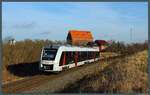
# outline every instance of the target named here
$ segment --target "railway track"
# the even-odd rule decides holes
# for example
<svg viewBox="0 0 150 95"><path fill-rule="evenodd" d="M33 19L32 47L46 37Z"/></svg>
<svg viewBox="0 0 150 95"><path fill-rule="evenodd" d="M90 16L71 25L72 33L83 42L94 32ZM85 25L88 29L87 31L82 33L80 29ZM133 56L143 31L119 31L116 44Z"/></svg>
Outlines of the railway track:
<svg viewBox="0 0 150 95"><path fill-rule="evenodd" d="M114 57L110 57L105 59L105 58L100 60L97 62L92 63L90 64L86 64L82 66L66 70L66 71L61 72L57 74L51 73L38 75L20 80L10 83L3 85L2 86L2 93L53 93L65 87L65 85L70 83L71 81L72 83L81 78L89 71L92 70L98 66L100 66L96 63L99 63L103 61L113 61L113 60L118 58L122 58L124 56L116 56ZM79 77L76 77L77 76Z"/></svg>
<svg viewBox="0 0 150 95"><path fill-rule="evenodd" d="M63 73L68 73L65 71L63 72L59 73L61 74L49 73L43 74L32 77L26 78L22 80L20 80L10 83L3 85L2 86L2 92L5 93L21 93L23 91L27 89L29 89L33 87L37 86L41 84L54 79L59 77L63 76Z"/></svg>

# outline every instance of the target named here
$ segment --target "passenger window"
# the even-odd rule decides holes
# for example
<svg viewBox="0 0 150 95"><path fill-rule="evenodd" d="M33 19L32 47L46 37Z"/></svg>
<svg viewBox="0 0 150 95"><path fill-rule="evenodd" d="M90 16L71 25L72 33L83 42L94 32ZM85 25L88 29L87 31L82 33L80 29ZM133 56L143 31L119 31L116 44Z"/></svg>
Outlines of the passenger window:
<svg viewBox="0 0 150 95"><path fill-rule="evenodd" d="M66 58L65 56L66 61L65 64L68 65L69 63L69 52L66 52Z"/></svg>
<svg viewBox="0 0 150 95"><path fill-rule="evenodd" d="M72 63L76 62L74 60L74 54L75 53L71 52L71 63Z"/></svg>
<svg viewBox="0 0 150 95"><path fill-rule="evenodd" d="M62 52L59 64L59 66L62 66L63 62L64 54L64 52Z"/></svg>

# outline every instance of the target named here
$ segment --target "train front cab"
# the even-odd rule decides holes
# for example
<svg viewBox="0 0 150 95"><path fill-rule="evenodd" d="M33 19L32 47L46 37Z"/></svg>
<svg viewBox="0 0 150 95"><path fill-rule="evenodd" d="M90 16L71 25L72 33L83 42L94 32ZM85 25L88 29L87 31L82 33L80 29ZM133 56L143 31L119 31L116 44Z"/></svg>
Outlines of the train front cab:
<svg viewBox="0 0 150 95"><path fill-rule="evenodd" d="M56 57L58 49L44 48L42 50L40 61L39 67L40 71L45 71L50 72L59 71L56 69L56 65L54 64L57 64Z"/></svg>

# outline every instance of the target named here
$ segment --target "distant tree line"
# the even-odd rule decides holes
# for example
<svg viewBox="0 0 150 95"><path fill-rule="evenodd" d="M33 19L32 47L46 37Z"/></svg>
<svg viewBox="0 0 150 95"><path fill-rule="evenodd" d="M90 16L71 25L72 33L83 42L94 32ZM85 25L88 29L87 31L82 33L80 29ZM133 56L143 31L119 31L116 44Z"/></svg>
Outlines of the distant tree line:
<svg viewBox="0 0 150 95"><path fill-rule="evenodd" d="M124 42L114 41L108 41L108 48L104 51L110 52L114 52L124 55L129 55L140 51L147 50L148 50L148 41L146 41L143 43L137 43L125 44Z"/></svg>
<svg viewBox="0 0 150 95"><path fill-rule="evenodd" d="M51 44L67 44L66 41L61 41L57 40L53 41L47 39L47 40L36 39L34 40L29 39L25 39L22 41L17 41L17 43L25 42L26 43L35 43L40 44L44 43ZM10 42L10 40L15 40L14 37L10 36L6 37L2 40L3 45L4 44L9 44Z"/></svg>

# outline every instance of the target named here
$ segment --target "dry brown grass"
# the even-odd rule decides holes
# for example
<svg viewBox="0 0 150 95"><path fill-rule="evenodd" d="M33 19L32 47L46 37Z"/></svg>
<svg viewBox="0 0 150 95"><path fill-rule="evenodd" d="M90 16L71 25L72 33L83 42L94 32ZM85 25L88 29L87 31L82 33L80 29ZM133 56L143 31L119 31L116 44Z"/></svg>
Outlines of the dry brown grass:
<svg viewBox="0 0 150 95"><path fill-rule="evenodd" d="M136 65L137 69L141 70L140 71L148 73L148 51L146 50L143 51L138 53L133 56L128 57L127 56L125 60L127 60L127 64L128 63Z"/></svg>
<svg viewBox="0 0 150 95"><path fill-rule="evenodd" d="M93 81L91 81L92 83L89 82L88 86L93 87L91 88L96 88L95 91L95 92L106 93L148 93L148 75L145 73L141 72L138 70L137 70L135 65L126 63L125 64L123 63L116 63L118 64L113 64L104 69L103 73L101 73L97 79Z"/></svg>
<svg viewBox="0 0 150 95"><path fill-rule="evenodd" d="M120 56L120 54L113 52L101 52L100 55L100 59L108 58L109 57Z"/></svg>
<svg viewBox="0 0 150 95"><path fill-rule="evenodd" d="M91 73L86 76L82 79L78 81L62 91L62 92L66 92L87 93L148 93L148 69L145 68L148 68L148 59L147 61L148 55L148 51L146 50L141 52L140 52L129 57L118 59L114 62L114 61L110 64L106 66L105 67L104 69L100 69L97 66L97 69L93 74ZM144 66L145 70L142 69Z"/></svg>

